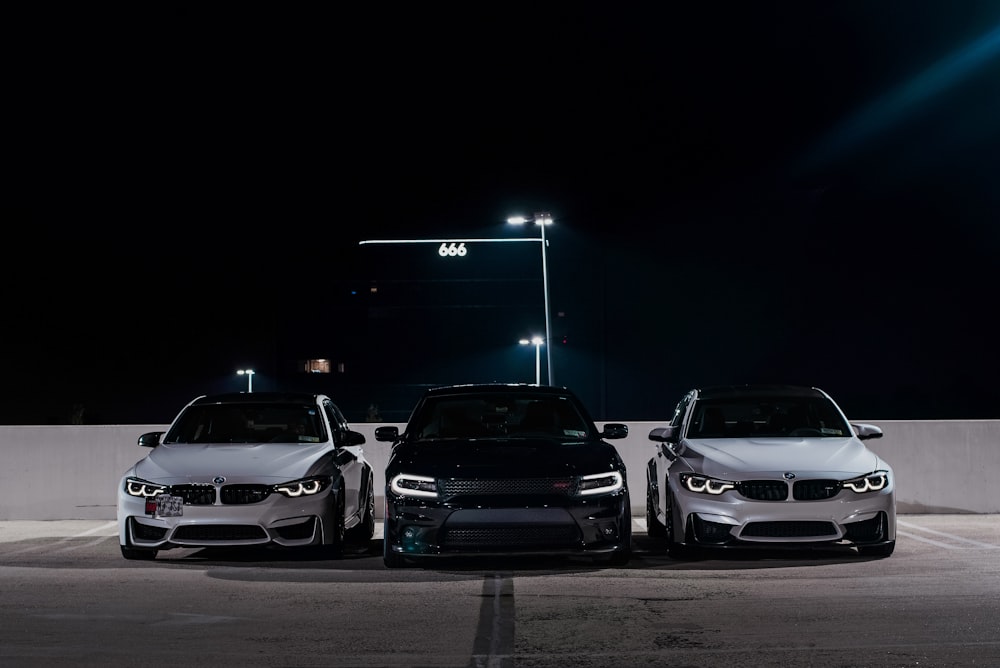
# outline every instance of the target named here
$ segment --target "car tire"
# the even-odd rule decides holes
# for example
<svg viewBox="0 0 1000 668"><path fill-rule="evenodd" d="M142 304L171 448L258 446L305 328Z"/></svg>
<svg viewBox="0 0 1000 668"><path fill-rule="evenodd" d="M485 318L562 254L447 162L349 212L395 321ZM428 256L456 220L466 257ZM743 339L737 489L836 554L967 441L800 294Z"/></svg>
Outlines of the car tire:
<svg viewBox="0 0 1000 668"><path fill-rule="evenodd" d="M383 558L383 562L386 568L392 569L405 567L408 565L406 559L402 556L396 553L384 551Z"/></svg>
<svg viewBox="0 0 1000 668"><path fill-rule="evenodd" d="M875 546L862 546L858 548L859 555L867 557L885 558L890 556L894 553L895 541L884 544Z"/></svg>
<svg viewBox="0 0 1000 668"><path fill-rule="evenodd" d="M130 560L154 560L157 554L157 549L149 549L137 548L126 546L120 546L123 558Z"/></svg>
<svg viewBox="0 0 1000 668"><path fill-rule="evenodd" d="M365 502L362 505L362 515L361 522L350 530L349 530L347 539L352 543L362 545L366 545L373 538L375 530L375 500L373 482L373 477L370 475L367 486L367 494Z"/></svg>
<svg viewBox="0 0 1000 668"><path fill-rule="evenodd" d="M345 508L344 491L341 489L336 492L336 499L334 509L331 515L330 523L326 528L330 536L330 542L318 546L321 557L328 559L335 559L340 558L343 554L343 548L345 540L344 517Z"/></svg>
<svg viewBox="0 0 1000 668"><path fill-rule="evenodd" d="M408 567L409 563L405 557L398 553L391 550L391 545L387 536L383 540L383 562L385 567L391 569Z"/></svg>
<svg viewBox="0 0 1000 668"><path fill-rule="evenodd" d="M665 491L667 503L664 527L664 534L667 544L667 553L671 558L679 560L687 560L695 558L698 555L696 549L684 544L676 539L676 528L674 525L674 515L673 500L669 490Z"/></svg>
<svg viewBox="0 0 1000 668"><path fill-rule="evenodd" d="M665 526L657 518L655 512L655 505L653 501L651 489L647 488L646 505L646 516L647 534L649 538L661 539L666 537L667 533Z"/></svg>
<svg viewBox="0 0 1000 668"><path fill-rule="evenodd" d="M146 561L155 559L158 550L154 548L138 548L133 546L130 539L130 535L132 518L128 518L126 522L125 535L125 544L120 546L122 557L128 560L139 560Z"/></svg>
<svg viewBox="0 0 1000 668"><path fill-rule="evenodd" d="M691 560L696 558L696 553L694 548L675 542L671 542L668 546L667 552L670 557L677 560Z"/></svg>
<svg viewBox="0 0 1000 668"><path fill-rule="evenodd" d="M608 567L618 568L625 567L630 562L632 554L630 549L625 549L623 550L612 553L610 557L604 558L604 562Z"/></svg>

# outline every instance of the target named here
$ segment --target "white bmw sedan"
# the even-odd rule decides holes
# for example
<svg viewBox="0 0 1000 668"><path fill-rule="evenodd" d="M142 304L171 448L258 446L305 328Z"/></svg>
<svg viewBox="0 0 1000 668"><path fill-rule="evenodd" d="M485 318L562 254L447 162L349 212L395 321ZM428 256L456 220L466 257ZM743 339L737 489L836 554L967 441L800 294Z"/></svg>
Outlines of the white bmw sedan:
<svg viewBox="0 0 1000 668"><path fill-rule="evenodd" d="M819 388L773 385L708 387L687 392L676 406L670 425L652 430L649 435L657 450L646 466L647 525L649 537L662 539L670 555L692 557L710 548L798 548L847 546L866 556L887 557L894 551L896 529L895 484L892 468L862 442L884 435L878 426L850 422L832 398Z"/></svg>
<svg viewBox="0 0 1000 668"><path fill-rule="evenodd" d="M139 437L138 444L152 451L123 474L117 489L117 515L121 552L125 559L154 559L158 551L174 548L240 547L245 546L311 547L324 556L338 557L345 540L369 541L375 527L373 470L363 453L364 435L351 429L336 405L327 396L314 394L236 393L197 397L181 410L166 432L149 432Z"/></svg>

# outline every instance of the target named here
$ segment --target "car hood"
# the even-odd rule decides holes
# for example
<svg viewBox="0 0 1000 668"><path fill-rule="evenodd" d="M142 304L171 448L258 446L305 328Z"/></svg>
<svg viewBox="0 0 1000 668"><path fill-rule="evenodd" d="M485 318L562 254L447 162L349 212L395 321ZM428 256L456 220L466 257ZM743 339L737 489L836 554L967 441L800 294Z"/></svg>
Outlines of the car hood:
<svg viewBox="0 0 1000 668"><path fill-rule="evenodd" d="M621 468L616 449L604 441L583 441L569 442L539 439L476 439L472 440L427 440L401 443L394 447L387 470L391 475L402 471L437 477L517 477L521 478L575 475L587 475Z"/></svg>
<svg viewBox="0 0 1000 668"><path fill-rule="evenodd" d="M745 479L754 475L808 472L816 477L841 477L868 473L883 465L875 454L866 448L861 441L854 437L838 438L736 438L687 440L683 457L691 463L693 469L714 477ZM693 458L703 458L702 462L694 462Z"/></svg>
<svg viewBox="0 0 1000 668"><path fill-rule="evenodd" d="M166 484L175 484L187 482L209 482L216 476L226 477L229 482L283 482L314 474L329 457L331 450L329 443L311 444L274 443L270 444L163 444L156 446L148 456L135 465L135 474L143 479Z"/></svg>

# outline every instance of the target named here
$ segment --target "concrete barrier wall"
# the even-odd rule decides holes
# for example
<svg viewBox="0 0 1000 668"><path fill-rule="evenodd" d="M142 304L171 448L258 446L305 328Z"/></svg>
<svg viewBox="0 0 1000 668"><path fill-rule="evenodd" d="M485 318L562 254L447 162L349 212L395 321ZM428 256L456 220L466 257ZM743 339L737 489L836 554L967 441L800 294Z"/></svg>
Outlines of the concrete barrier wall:
<svg viewBox="0 0 1000 668"><path fill-rule="evenodd" d="M141 433L166 429L166 425L85 425L81 426L0 426L0 520L116 519L116 488L123 472L149 451L135 444ZM866 421L882 427L886 437L866 443L893 466L896 475L898 512L904 513L1000 513L1000 493L996 492L991 478L1000 471L1000 420L950 421ZM654 445L647 437L650 429L665 424L661 422L630 422L628 439L613 441L626 462L634 516L645 517L645 465L654 452ZM375 469L377 491L376 509L381 514L384 471L390 445L374 441L374 428L381 425L364 423L351 425L366 436L365 454Z"/></svg>

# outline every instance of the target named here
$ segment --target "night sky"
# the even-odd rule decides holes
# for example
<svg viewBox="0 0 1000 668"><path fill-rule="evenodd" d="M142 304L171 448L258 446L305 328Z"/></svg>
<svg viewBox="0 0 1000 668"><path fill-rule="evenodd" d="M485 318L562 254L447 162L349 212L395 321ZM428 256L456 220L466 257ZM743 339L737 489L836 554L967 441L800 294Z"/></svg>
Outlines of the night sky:
<svg viewBox="0 0 1000 668"><path fill-rule="evenodd" d="M866 1L849 2L583 3L478 3L463 6L381 5L377 8L96 8L7 14L7 173L5 181L0 424L66 423L78 408L85 423L164 423L198 393L246 389L235 368L256 368L255 389L312 389L328 393L359 423L374 402L387 420L404 420L419 390L429 384L534 380L534 352L516 340L543 331L545 310L538 243L477 243L464 258L440 258L435 245L359 245L360 240L526 237L538 230L505 225L507 216L546 211L556 220L547 230L554 380L577 391L598 420L667 420L678 398L691 387L721 383L780 382L814 385L831 392L852 419L997 419L997 259L1000 248L1000 2ZM333 374L291 374L293 359L331 358Z"/></svg>

